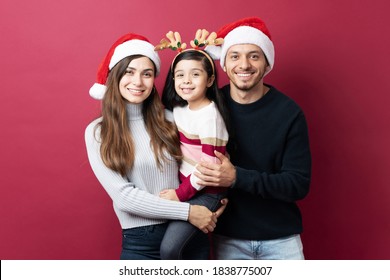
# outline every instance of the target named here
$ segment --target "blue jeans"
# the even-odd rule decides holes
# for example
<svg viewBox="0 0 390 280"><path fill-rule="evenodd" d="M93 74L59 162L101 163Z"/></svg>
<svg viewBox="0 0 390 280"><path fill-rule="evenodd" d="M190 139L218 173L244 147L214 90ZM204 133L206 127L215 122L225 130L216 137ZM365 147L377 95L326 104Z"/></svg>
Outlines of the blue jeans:
<svg viewBox="0 0 390 280"><path fill-rule="evenodd" d="M209 236L188 222L180 221L170 221L168 227L162 242L160 251L161 255L161 259L171 260L174 259L183 259L202 260L209 259L210 255L210 247ZM207 193L199 193L190 200L188 202L192 205L201 205L205 206L210 210L214 212L219 208L221 199L226 198L226 193L211 194Z"/></svg>
<svg viewBox="0 0 390 280"><path fill-rule="evenodd" d="M303 260L304 258L302 242L299 234L294 235L272 240L256 241L258 240L246 240L230 238L225 236L215 234L213 235L214 241L214 246L216 259L227 260L236 260L240 259L245 260L299 260Z"/></svg>
<svg viewBox="0 0 390 280"><path fill-rule="evenodd" d="M154 225L138 227L137 228L125 229L122 232L122 250L120 258L122 260L156 260L160 259L160 245L165 233L168 223Z"/></svg>

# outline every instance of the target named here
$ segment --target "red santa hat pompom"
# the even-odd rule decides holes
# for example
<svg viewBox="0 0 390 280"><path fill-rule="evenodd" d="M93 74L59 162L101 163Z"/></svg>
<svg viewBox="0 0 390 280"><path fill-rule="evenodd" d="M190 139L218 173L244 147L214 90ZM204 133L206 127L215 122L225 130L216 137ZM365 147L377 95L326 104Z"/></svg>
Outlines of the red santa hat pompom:
<svg viewBox="0 0 390 280"><path fill-rule="evenodd" d="M254 44L260 47L264 53L269 64L265 74L269 73L273 69L275 55L274 46L272 42L270 33L264 22L259 17L247 17L226 25L221 28L217 33L217 38L223 38L225 42L220 46L207 46L206 51L215 59L220 59L220 64L222 68L224 67L225 59L228 49L232 46L238 44Z"/></svg>
<svg viewBox="0 0 390 280"><path fill-rule="evenodd" d="M150 43L148 39L139 34L130 33L121 37L114 43L101 63L98 69L97 80L94 85L90 88L89 92L91 96L96 99L102 99L106 91L106 83L109 72L116 64L124 58L133 55L143 55L151 59L154 63L156 67L156 77L159 73L161 64L160 59L156 51L154 51L154 46Z"/></svg>

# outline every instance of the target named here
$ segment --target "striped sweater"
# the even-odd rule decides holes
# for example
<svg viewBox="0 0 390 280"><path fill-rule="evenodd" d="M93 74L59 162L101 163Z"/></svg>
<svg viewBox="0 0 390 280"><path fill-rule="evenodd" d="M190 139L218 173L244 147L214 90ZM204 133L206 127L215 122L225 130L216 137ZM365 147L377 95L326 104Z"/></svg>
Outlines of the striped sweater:
<svg viewBox="0 0 390 280"><path fill-rule="evenodd" d="M159 193L164 189L175 188L179 185L178 176L178 165L174 159L164 163L161 170L157 167L153 152L150 145L150 137L146 131L142 114L142 105L127 104L127 113L135 145L135 160L133 168L129 171L126 177L124 177L105 166L100 155L100 129L95 130L95 126L102 119L97 119L88 125L85 132L85 138L87 151L90 164L94 173L101 184L113 201L113 206L122 228L125 229L156 224L165 222L169 219L174 219L187 221L189 212L189 204L159 198Z"/></svg>
<svg viewBox="0 0 390 280"><path fill-rule="evenodd" d="M202 160L212 162L218 161L214 154L214 149L224 154L226 151L226 146L228 139L228 133L223 120L214 102L211 102L210 104L198 110L190 110L188 106L174 108L173 113L174 120L178 128L180 136L181 146L184 158L180 168L180 177L181 183L176 193L180 201L186 201L203 188L196 183L198 179L194 174L196 163ZM219 188L208 188L204 191L217 191Z"/></svg>

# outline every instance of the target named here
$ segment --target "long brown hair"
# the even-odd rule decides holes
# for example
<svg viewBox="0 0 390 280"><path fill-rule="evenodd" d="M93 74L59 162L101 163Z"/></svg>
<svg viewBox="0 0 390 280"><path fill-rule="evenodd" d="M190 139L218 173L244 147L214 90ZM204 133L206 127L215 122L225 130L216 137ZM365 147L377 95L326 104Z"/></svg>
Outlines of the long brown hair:
<svg viewBox="0 0 390 280"><path fill-rule="evenodd" d="M106 166L124 176L132 168L135 157L135 148L129 127L126 109L126 101L121 95L119 88L119 81L123 76L130 62L134 59L142 57L141 55L134 55L125 58L118 63L109 73L106 86L107 90L102 101L102 120L99 124L101 129L100 133L101 143L100 151L102 159ZM154 151L155 159L159 168L161 167L163 161L169 160L166 151L179 163L182 157L177 129L174 124L165 119L164 109L157 91L154 87L151 94L143 103L143 109L142 111L146 128L151 140L151 147ZM156 67L154 72L156 73Z"/></svg>

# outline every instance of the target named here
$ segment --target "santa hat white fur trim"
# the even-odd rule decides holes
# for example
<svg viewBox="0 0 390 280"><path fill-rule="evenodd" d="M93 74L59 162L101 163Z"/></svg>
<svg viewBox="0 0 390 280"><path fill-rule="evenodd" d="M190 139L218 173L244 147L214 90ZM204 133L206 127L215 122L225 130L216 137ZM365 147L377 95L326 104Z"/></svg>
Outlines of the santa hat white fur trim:
<svg viewBox="0 0 390 280"><path fill-rule="evenodd" d="M234 45L239 44L252 44L256 45L260 47L264 53L268 61L269 65L267 69L265 74L269 73L272 69L274 64L275 53L274 46L272 42L268 36L258 29L250 26L239 26L234 29L227 34L224 39L224 43L220 47L216 46L208 46L206 49L214 59L220 59L220 64L222 68L224 67L226 55L229 48Z"/></svg>
<svg viewBox="0 0 390 280"><path fill-rule="evenodd" d="M205 47L205 49L212 59L213 58L215 60L219 60L221 57L221 52L222 48L221 46L209 45Z"/></svg>
<svg viewBox="0 0 390 280"><path fill-rule="evenodd" d="M150 58L154 63L156 67L156 77L160 71L160 66L161 64L160 59L156 51L154 51L154 46L148 42L142 40L134 39L125 42L121 44L116 47L114 52L110 61L109 67L110 71L119 61L128 56L137 54L146 56Z"/></svg>
<svg viewBox="0 0 390 280"><path fill-rule="evenodd" d="M107 88L105 87L107 86L98 83L94 83L92 87L90 88L89 93L91 97L97 100L99 100L103 99L105 93Z"/></svg>

